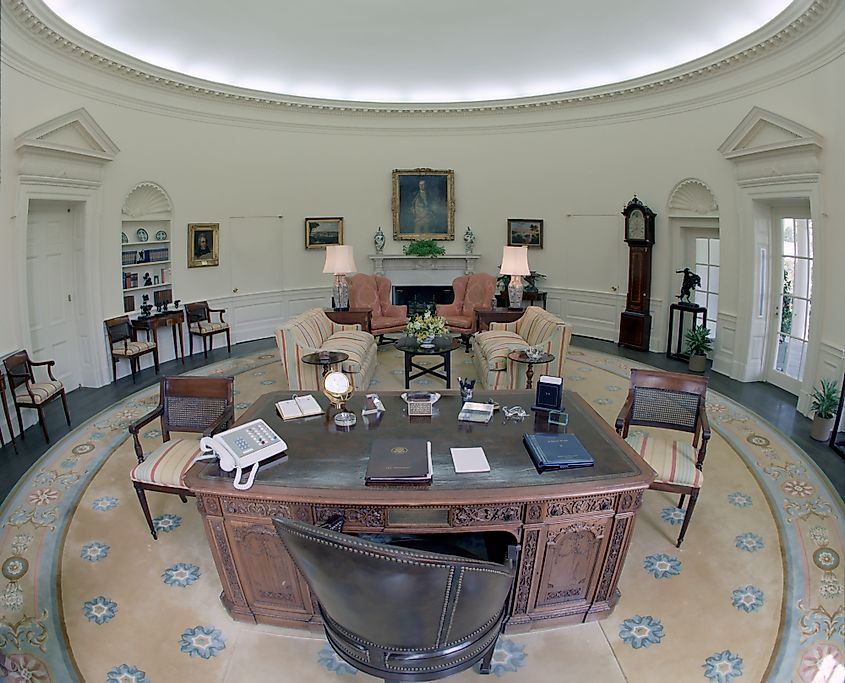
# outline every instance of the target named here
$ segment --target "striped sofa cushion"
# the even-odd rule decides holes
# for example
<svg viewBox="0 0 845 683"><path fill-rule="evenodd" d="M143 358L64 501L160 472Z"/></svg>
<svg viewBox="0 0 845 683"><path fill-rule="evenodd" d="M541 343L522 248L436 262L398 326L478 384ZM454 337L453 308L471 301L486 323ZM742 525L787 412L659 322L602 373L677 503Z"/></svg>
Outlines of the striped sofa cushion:
<svg viewBox="0 0 845 683"><path fill-rule="evenodd" d="M507 368L507 355L513 350L526 348L527 344L524 339L514 332L491 330L476 336L475 341L481 354L486 360L488 370L502 371Z"/></svg>
<svg viewBox="0 0 845 683"><path fill-rule="evenodd" d="M199 334L219 331L229 328L229 324L227 323L204 321L195 322L191 324L189 328L191 332Z"/></svg>
<svg viewBox="0 0 845 683"><path fill-rule="evenodd" d="M144 461L133 468L130 476L133 481L178 488L185 488L184 475L193 463L196 456L200 454L199 439L176 439L167 442L151 453L146 456Z"/></svg>
<svg viewBox="0 0 845 683"><path fill-rule="evenodd" d="M113 344L112 347L112 354L118 356L134 356L147 351L155 347L156 343L149 341L128 341L125 343L121 341Z"/></svg>
<svg viewBox="0 0 845 683"><path fill-rule="evenodd" d="M703 473L695 467L697 451L689 441L680 441L668 439L653 435L638 431L627 434L626 441L657 473L655 481L699 488L703 482Z"/></svg>
<svg viewBox="0 0 845 683"><path fill-rule="evenodd" d="M59 380L39 383L30 383L28 392L26 385L19 386L15 391L15 402L20 405L38 405L46 401L62 389L63 385Z"/></svg>

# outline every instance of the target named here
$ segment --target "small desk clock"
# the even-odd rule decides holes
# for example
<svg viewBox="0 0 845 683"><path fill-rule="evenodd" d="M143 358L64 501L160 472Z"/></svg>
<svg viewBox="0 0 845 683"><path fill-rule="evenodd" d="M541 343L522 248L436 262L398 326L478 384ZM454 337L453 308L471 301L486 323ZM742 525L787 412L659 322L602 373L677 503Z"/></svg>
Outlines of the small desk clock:
<svg viewBox="0 0 845 683"><path fill-rule="evenodd" d="M347 411L345 403L351 396L353 391L348 378L344 373L335 371L329 373L325 376L323 392L329 399L333 407L340 411L334 417L334 421L337 426L344 427L351 427L356 423L357 419L354 413Z"/></svg>

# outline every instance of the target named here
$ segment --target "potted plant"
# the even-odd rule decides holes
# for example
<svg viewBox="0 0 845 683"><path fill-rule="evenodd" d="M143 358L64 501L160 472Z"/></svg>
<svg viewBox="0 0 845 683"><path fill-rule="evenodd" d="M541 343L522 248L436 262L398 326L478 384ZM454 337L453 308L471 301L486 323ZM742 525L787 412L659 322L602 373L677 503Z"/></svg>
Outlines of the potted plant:
<svg viewBox="0 0 845 683"><path fill-rule="evenodd" d="M411 242L403 247L403 254L413 256L437 258L435 257L445 255L445 249L439 245L432 239L426 240L415 240Z"/></svg>
<svg viewBox="0 0 845 683"><path fill-rule="evenodd" d="M697 325L688 330L685 335L686 348L686 352L689 356L688 366L690 371L695 372L704 372L706 368L707 353L712 350L712 341L710 337L710 330L704 325Z"/></svg>
<svg viewBox="0 0 845 683"><path fill-rule="evenodd" d="M814 414L809 437L819 441L827 441L831 434L839 400L839 390L837 381L829 379L820 379L820 387L815 388L810 395L811 401L811 410Z"/></svg>

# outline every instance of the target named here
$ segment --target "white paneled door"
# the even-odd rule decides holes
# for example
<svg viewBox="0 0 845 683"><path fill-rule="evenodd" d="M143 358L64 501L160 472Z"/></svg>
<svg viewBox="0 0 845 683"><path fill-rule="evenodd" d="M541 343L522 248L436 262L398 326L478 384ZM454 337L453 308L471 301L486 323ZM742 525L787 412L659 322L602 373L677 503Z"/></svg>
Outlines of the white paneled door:
<svg viewBox="0 0 845 683"><path fill-rule="evenodd" d="M81 384L78 342L74 305L75 293L74 250L74 213L70 204L65 202L43 201L31 201L28 216L27 243L27 291L31 346L28 350L31 359L38 360L55 359L54 375L71 391ZM37 379L45 376L36 374Z"/></svg>

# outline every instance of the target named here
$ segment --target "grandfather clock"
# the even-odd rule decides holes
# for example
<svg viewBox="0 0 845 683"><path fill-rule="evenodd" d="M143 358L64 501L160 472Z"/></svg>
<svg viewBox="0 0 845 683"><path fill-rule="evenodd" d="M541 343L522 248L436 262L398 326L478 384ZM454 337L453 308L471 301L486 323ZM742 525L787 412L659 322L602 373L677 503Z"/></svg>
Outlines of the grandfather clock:
<svg viewBox="0 0 845 683"><path fill-rule="evenodd" d="M635 196L622 211L625 223L624 238L629 248L628 287L625 310L621 315L618 345L643 351L648 351L651 329L651 316L649 310L649 303L651 280L651 252L654 241L654 219L656 215Z"/></svg>

